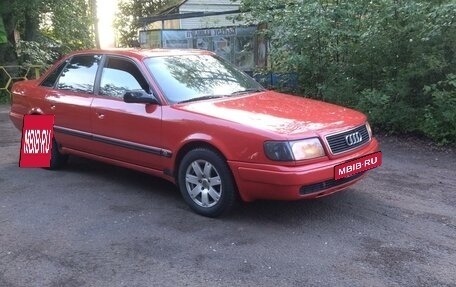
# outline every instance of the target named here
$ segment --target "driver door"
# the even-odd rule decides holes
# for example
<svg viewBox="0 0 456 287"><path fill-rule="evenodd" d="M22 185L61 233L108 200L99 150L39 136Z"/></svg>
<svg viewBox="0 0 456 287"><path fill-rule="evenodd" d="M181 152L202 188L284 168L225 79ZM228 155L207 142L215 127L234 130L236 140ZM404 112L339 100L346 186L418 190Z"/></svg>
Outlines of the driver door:
<svg viewBox="0 0 456 287"><path fill-rule="evenodd" d="M92 100L91 111L92 132L95 145L95 151L98 155L127 163L141 166L158 170L162 170L161 139L161 127L162 109L160 105L154 104L124 103L123 96L127 90L139 90L150 91L149 85L135 62L127 58L108 55L101 72L99 90L98 95Z"/></svg>

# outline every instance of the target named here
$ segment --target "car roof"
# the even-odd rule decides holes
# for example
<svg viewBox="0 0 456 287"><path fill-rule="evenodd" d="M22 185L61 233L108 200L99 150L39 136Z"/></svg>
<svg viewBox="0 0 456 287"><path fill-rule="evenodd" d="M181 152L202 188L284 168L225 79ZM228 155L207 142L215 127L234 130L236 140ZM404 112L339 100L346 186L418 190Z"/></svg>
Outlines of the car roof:
<svg viewBox="0 0 456 287"><path fill-rule="evenodd" d="M131 48L115 48L111 49L94 49L74 51L65 57L66 58L69 56L85 54L104 54L124 56L135 58L139 60L143 60L145 58L160 56L177 56L195 54L213 54L212 52L204 50L190 49L153 49Z"/></svg>

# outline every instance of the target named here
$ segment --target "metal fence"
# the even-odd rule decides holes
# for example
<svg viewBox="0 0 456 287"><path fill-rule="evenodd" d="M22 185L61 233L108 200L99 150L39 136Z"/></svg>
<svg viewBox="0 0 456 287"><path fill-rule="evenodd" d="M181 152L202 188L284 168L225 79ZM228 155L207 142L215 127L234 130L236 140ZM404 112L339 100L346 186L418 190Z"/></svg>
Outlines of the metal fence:
<svg viewBox="0 0 456 287"><path fill-rule="evenodd" d="M11 65L6 66L0 66L0 94L6 93L11 97L10 89L13 83L17 81L31 79L35 79L39 78L43 70L43 66L39 65L29 65L25 66Z"/></svg>

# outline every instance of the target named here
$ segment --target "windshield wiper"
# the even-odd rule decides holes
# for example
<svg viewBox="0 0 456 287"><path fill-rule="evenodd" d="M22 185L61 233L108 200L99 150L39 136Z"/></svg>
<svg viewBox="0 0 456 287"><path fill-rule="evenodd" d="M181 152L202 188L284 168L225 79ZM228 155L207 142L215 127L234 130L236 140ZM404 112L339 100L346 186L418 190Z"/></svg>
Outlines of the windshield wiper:
<svg viewBox="0 0 456 287"><path fill-rule="evenodd" d="M238 95L250 93L259 92L265 91L265 89L255 88L249 88L251 89L247 89L233 92L233 93L230 94L232 95Z"/></svg>
<svg viewBox="0 0 456 287"><path fill-rule="evenodd" d="M195 101L211 99L221 98L224 96L218 95L205 95L207 96L203 96L189 99L178 102L179 104L181 103L185 103Z"/></svg>

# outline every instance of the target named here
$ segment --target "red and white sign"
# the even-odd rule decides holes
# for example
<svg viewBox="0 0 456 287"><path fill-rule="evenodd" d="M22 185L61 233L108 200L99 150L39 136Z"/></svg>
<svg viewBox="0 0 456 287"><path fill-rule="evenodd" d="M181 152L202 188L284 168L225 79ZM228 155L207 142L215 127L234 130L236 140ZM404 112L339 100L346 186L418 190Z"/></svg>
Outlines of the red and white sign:
<svg viewBox="0 0 456 287"><path fill-rule="evenodd" d="M382 161L382 155L381 151L380 151L361 157L360 157L345 163L335 166L334 171L334 176L336 180L354 175L354 174L375 168L381 165Z"/></svg>
<svg viewBox="0 0 456 287"><path fill-rule="evenodd" d="M23 122L22 136L19 166L22 167L50 167L54 119L54 115L25 115Z"/></svg>

